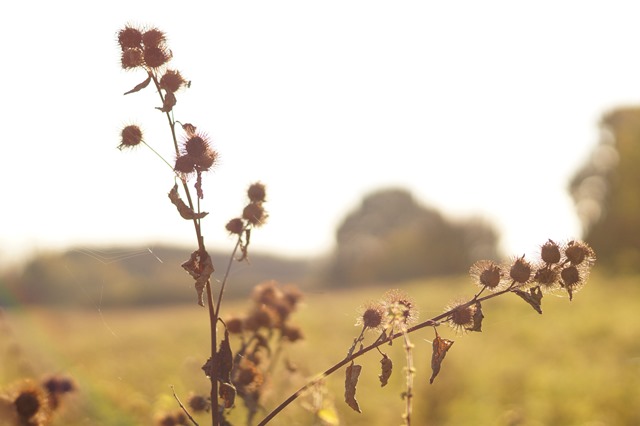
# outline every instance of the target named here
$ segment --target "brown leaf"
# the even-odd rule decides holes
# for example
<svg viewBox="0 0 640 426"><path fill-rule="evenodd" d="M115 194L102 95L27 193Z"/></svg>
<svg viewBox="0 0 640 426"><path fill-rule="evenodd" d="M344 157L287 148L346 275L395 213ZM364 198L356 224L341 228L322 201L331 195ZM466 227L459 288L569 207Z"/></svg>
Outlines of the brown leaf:
<svg viewBox="0 0 640 426"><path fill-rule="evenodd" d="M225 328L225 334L224 339L220 342L220 346L217 354L216 355L216 361L214 364L214 368L218 371L214 371L219 381L226 383L231 383L231 373L233 365L233 357L229 341L229 333Z"/></svg>
<svg viewBox="0 0 640 426"><path fill-rule="evenodd" d="M473 317L473 326L469 327L465 329L469 331L481 332L482 322L484 316L482 312L481 303L476 301L475 305L475 309Z"/></svg>
<svg viewBox="0 0 640 426"><path fill-rule="evenodd" d="M362 365L356 365L352 362L346 369L345 386L345 401L351 408L359 413L361 413L358 403L355 397L356 387L360 373L362 369Z"/></svg>
<svg viewBox="0 0 640 426"><path fill-rule="evenodd" d="M165 95L163 105L162 107L156 107L156 109L158 109L162 112L170 112L177 102L177 100L175 96L172 92L166 92Z"/></svg>
<svg viewBox="0 0 640 426"><path fill-rule="evenodd" d="M136 92L137 92L146 87L147 87L151 80L151 74L149 73L148 77L142 82L137 85L132 89L124 93L124 95L130 94Z"/></svg>
<svg viewBox="0 0 640 426"><path fill-rule="evenodd" d="M393 364L391 359L385 354L383 354L383 358L380 360L381 366L381 374L378 376L381 383L381 387L384 387L387 383L392 371Z"/></svg>
<svg viewBox="0 0 640 426"><path fill-rule="evenodd" d="M219 395L222 399L224 403L224 408L228 409L233 407L236 395L237 394L236 389L231 383L221 383L219 387Z"/></svg>
<svg viewBox="0 0 640 426"><path fill-rule="evenodd" d="M523 291L516 289L512 291L528 303L540 314L542 314L541 303L543 296L542 292L539 286L535 286L537 287L530 288L528 292Z"/></svg>
<svg viewBox="0 0 640 426"><path fill-rule="evenodd" d="M450 348L453 345L454 341L446 339L441 338L436 331L436 336L433 342L433 350L431 364L432 369L433 373L430 379L430 384L432 384L435 378L438 374L440 370L442 361L445 357L447 352Z"/></svg>
<svg viewBox="0 0 640 426"><path fill-rule="evenodd" d="M169 199L176 207L181 217L187 220L199 219L203 218L208 215L208 212L204 212L196 213L181 199L178 193L178 185L176 184L171 190L168 195Z"/></svg>
<svg viewBox="0 0 640 426"><path fill-rule="evenodd" d="M191 255L189 260L184 262L181 266L196 280L195 287L198 298L198 303L200 306L204 306L203 296L204 288L214 270L211 258L206 251L201 252L200 250L196 250Z"/></svg>

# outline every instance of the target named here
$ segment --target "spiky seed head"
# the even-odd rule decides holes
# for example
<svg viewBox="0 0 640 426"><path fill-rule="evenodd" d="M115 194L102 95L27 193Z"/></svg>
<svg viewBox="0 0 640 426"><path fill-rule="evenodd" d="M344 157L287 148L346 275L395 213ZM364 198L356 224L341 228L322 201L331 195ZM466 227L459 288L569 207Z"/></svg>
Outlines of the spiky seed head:
<svg viewBox="0 0 640 426"><path fill-rule="evenodd" d="M356 322L356 326L362 326L368 329L373 330L377 330L383 328L383 323L385 319L385 307L382 303L378 302L369 302L361 308L361 313L358 318Z"/></svg>
<svg viewBox="0 0 640 426"><path fill-rule="evenodd" d="M130 48L140 48L142 43L143 36L140 30L129 25L118 32L118 42L123 50Z"/></svg>
<svg viewBox="0 0 640 426"><path fill-rule="evenodd" d="M232 219L227 223L225 227L226 229L230 234L241 235L244 229L244 223L242 219L240 218L235 218L233 219Z"/></svg>
<svg viewBox="0 0 640 426"><path fill-rule="evenodd" d="M292 284L288 284L281 288L283 295L283 299L290 305L292 310L294 310L300 301L303 297L303 294L298 287Z"/></svg>
<svg viewBox="0 0 640 426"><path fill-rule="evenodd" d="M560 262L561 258L561 254L560 247L553 241L549 239L541 248L541 258L545 263L550 264L555 264Z"/></svg>
<svg viewBox="0 0 640 426"><path fill-rule="evenodd" d="M241 394L258 394L264 382L264 376L255 363L246 358L242 358L234 372L232 379L233 383Z"/></svg>
<svg viewBox="0 0 640 426"><path fill-rule="evenodd" d="M142 142L143 136L141 129L136 125L127 125L122 129L121 134L121 142L117 149L131 148L138 145Z"/></svg>
<svg viewBox="0 0 640 426"><path fill-rule="evenodd" d="M267 217L267 215L261 203L250 203L243 209L243 213L242 217L246 220L252 225L256 227L263 225Z"/></svg>
<svg viewBox="0 0 640 426"><path fill-rule="evenodd" d="M123 69L127 70L134 69L140 67L144 65L144 58L143 51L139 48L127 48L122 51L121 58L121 65Z"/></svg>
<svg viewBox="0 0 640 426"><path fill-rule="evenodd" d="M153 27L145 31L142 35L142 41L146 47L159 47L166 42L166 38L165 33L157 28Z"/></svg>
<svg viewBox="0 0 640 426"><path fill-rule="evenodd" d="M530 263L525 260L523 256L515 259L510 268L510 276L516 283L521 284L525 284L530 280L532 272L532 268Z"/></svg>
<svg viewBox="0 0 640 426"><path fill-rule="evenodd" d="M590 266L595 260L595 254L591 247L585 243L580 241L572 241L567 244L565 251L565 255L572 265L579 265L585 262Z"/></svg>
<svg viewBox="0 0 640 426"><path fill-rule="evenodd" d="M167 63L171 58L170 53L164 49L160 47L152 46L145 46L143 52L145 64L150 68L156 69L161 67Z"/></svg>
<svg viewBox="0 0 640 426"><path fill-rule="evenodd" d="M243 320L237 317L233 317L225 321L226 327L229 333L234 334L241 334L243 331Z"/></svg>
<svg viewBox="0 0 640 426"><path fill-rule="evenodd" d="M174 166L174 170L179 173L185 177L191 174L195 171L195 165L193 157L187 154L188 155L182 155L177 158Z"/></svg>
<svg viewBox="0 0 640 426"><path fill-rule="evenodd" d="M31 380L25 380L18 385L12 398L14 409L22 423L19 424L40 425L47 424L50 416L48 397L44 389Z"/></svg>
<svg viewBox="0 0 640 426"><path fill-rule="evenodd" d="M210 410L210 405L208 400L206 397L199 395L192 395L188 401L188 405L194 413L199 413Z"/></svg>
<svg viewBox="0 0 640 426"><path fill-rule="evenodd" d="M281 290L278 285L277 281L272 280L262 282L254 287L251 294L251 298L258 306L263 305L272 306L276 305L283 295Z"/></svg>
<svg viewBox="0 0 640 426"><path fill-rule="evenodd" d="M201 156L195 158L195 164L198 171L204 172L209 170L217 163L218 157L218 152L210 148Z"/></svg>
<svg viewBox="0 0 640 426"><path fill-rule="evenodd" d="M185 141L184 146L185 152L193 157L197 157L202 156L206 152L209 147L209 141L200 135L194 135Z"/></svg>
<svg viewBox="0 0 640 426"><path fill-rule="evenodd" d="M173 70L167 70L162 76L159 83L161 88L169 92L176 93L186 82L182 76L179 71Z"/></svg>
<svg viewBox="0 0 640 426"><path fill-rule="evenodd" d="M475 305L460 305L453 309L452 313L450 317L450 322L453 327L457 329L464 329L472 325L473 321L473 317L475 312Z"/></svg>
<svg viewBox="0 0 640 426"><path fill-rule="evenodd" d="M473 264L469 272L473 280L481 287L485 287L494 291L501 287L503 273L500 266L489 260L482 260Z"/></svg>
<svg viewBox="0 0 640 426"><path fill-rule="evenodd" d="M391 322L400 323L397 325L408 325L416 321L418 317L418 312L412 299L405 293L397 289L387 291L383 297L383 303Z"/></svg>
<svg viewBox="0 0 640 426"><path fill-rule="evenodd" d="M251 202L264 202L266 195L266 190L265 185L259 182L251 184L247 192L249 198Z"/></svg>
<svg viewBox="0 0 640 426"><path fill-rule="evenodd" d="M565 286L572 288L578 285L581 281L581 277L577 267L572 265L565 268L561 271L561 277Z"/></svg>
<svg viewBox="0 0 640 426"><path fill-rule="evenodd" d="M540 268L535 272L534 277L534 281L538 284L543 291L551 291L555 289L559 286L559 282L560 276L558 267L549 267L547 263L545 266Z"/></svg>

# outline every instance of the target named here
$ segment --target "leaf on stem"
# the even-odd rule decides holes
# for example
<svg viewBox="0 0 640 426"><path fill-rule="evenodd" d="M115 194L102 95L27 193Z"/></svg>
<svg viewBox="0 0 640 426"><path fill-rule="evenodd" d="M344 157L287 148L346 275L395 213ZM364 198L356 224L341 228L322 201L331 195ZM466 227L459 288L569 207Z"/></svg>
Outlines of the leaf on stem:
<svg viewBox="0 0 640 426"><path fill-rule="evenodd" d="M170 112L177 102L177 100L175 96L172 92L166 92L164 97L163 106L161 107L155 107L162 112L166 112L164 113Z"/></svg>
<svg viewBox="0 0 640 426"><path fill-rule="evenodd" d="M360 373L362 369L362 365L356 365L352 362L346 369L345 386L345 401L351 408L361 414L361 411L359 405L355 397L356 387Z"/></svg>
<svg viewBox="0 0 640 426"><path fill-rule="evenodd" d="M233 407L235 399L237 392L235 387L230 383L220 383L219 390L219 395L222 399L224 403L224 408L228 409Z"/></svg>
<svg viewBox="0 0 640 426"><path fill-rule="evenodd" d="M540 314L542 314L541 303L543 296L542 292L539 286L535 286L537 287L530 288L528 292L522 291L517 289L511 290L516 294L532 306L534 310L535 310Z"/></svg>
<svg viewBox="0 0 640 426"><path fill-rule="evenodd" d="M481 332L482 322L484 316L482 312L481 302L476 302L475 304L475 308L472 321L473 322L472 326L471 326L465 329L469 331L480 332Z"/></svg>
<svg viewBox="0 0 640 426"><path fill-rule="evenodd" d="M391 376L393 364L391 359L385 354L383 354L383 358L380 360L381 366L381 374L378 376L381 383L381 387L384 387L388 382L389 377Z"/></svg>
<svg viewBox="0 0 640 426"><path fill-rule="evenodd" d="M184 262L181 266L195 279L195 287L198 298L198 303L200 306L204 306L203 294L205 286L214 270L211 258L206 251L196 250L191 255L189 260Z"/></svg>
<svg viewBox="0 0 640 426"><path fill-rule="evenodd" d="M195 213L180 197L178 193L178 186L176 183L169 193L168 196L170 200L176 207L181 217L187 220L200 219L204 218L209 212L203 212Z"/></svg>
<svg viewBox="0 0 640 426"><path fill-rule="evenodd" d="M433 373L430 379L430 384L432 384L435 378L438 374L440 370L442 361L445 357L447 352L450 348L453 345L454 341L446 339L441 338L438 334L436 329L436 336L433 342L433 350L431 364L432 369Z"/></svg>
<svg viewBox="0 0 640 426"><path fill-rule="evenodd" d="M125 95L137 92L146 87L147 87L151 80L151 73L149 73L147 79L137 85L132 89L124 93L124 95Z"/></svg>

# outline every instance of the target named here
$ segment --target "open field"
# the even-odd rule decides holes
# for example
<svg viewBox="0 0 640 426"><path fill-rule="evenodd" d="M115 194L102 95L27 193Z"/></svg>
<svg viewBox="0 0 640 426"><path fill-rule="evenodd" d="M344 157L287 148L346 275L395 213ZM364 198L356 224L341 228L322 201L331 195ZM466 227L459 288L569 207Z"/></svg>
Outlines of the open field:
<svg viewBox="0 0 640 426"><path fill-rule="evenodd" d="M485 302L483 332L459 335L444 325L439 334L455 341L434 384L429 386L432 328L411 334L417 371L414 406L415 425L640 425L640 280L636 277L610 279L594 274L587 286L570 303L566 297L545 296L542 316L516 296L508 295ZM199 367L209 355L207 311L195 305L163 308L55 311L41 308L15 309L5 312L0 320L0 386L25 377L39 377L48 373L68 374L78 382L79 391L68 399L55 425L151 425L156 414L177 408L169 385L185 400L192 391L205 393L208 384ZM285 356L299 367L293 375L277 369L265 406L272 408L310 377L343 358L358 330L354 325L359 305L382 296L386 288L369 288L351 291L307 294L302 308L294 316L294 322L302 326L306 339L289 347ZM326 379L342 425L399 425L404 408L400 395L404 381L402 344L383 347L394 361L394 370L389 386L381 389L378 380L380 355L373 351L359 361L364 366L356 395L363 413L355 413L343 403L343 371ZM470 297L476 289L463 278L406 283L400 287L416 301L422 320L439 314L446 304L460 296ZM314 418L296 401L272 425L311 425ZM229 314L242 313L244 304L230 302L223 311ZM244 425L241 401L232 423ZM200 424L208 423L205 415Z"/></svg>

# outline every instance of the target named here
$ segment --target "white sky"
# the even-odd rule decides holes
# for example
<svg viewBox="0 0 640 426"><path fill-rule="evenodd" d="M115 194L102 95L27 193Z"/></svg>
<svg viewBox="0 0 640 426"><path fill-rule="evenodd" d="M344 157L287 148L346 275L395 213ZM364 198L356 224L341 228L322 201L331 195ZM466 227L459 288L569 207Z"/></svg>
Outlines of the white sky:
<svg viewBox="0 0 640 426"><path fill-rule="evenodd" d="M246 186L257 179L268 185L270 222L251 237L254 248L289 255L317 255L331 249L336 226L366 193L380 187L401 186L411 191L419 201L459 217L477 213L495 222L503 233L503 246L511 255L531 250L549 238L561 240L579 235L579 226L566 188L568 179L598 141L597 119L611 108L636 103L640 97L640 7L632 2L478 1L300 1L168 2L155 0L95 2L12 2L0 16L2 51L0 112L3 119L0 222L0 265L36 250L121 243L148 246L162 243L195 244L192 223L180 220L166 195L174 183L170 170L147 149L118 152L119 131L124 124L140 123L147 141L171 160L172 148L165 117L157 111L158 97L151 89L123 97L122 93L144 79L144 73L121 71L115 33L126 23L155 25L167 32L175 68L192 81L192 88L178 94L175 119L193 123L212 137L223 161L205 180L204 210L212 212L203 224L209 247L232 247L223 225L243 209Z"/></svg>

